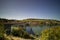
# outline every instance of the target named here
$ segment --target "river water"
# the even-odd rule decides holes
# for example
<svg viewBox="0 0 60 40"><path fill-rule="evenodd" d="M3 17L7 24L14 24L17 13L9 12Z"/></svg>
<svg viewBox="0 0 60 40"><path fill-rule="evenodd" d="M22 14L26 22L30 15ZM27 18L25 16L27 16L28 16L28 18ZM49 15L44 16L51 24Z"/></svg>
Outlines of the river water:
<svg viewBox="0 0 60 40"><path fill-rule="evenodd" d="M34 27L27 26L26 29L27 32L31 34L40 35L41 32L46 29L52 27L56 27L54 26L32 26Z"/></svg>

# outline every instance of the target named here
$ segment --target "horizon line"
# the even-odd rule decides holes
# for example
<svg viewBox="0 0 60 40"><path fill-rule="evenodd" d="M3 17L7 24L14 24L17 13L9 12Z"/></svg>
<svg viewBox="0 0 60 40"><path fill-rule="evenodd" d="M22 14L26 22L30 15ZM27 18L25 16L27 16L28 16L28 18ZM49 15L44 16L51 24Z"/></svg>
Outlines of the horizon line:
<svg viewBox="0 0 60 40"><path fill-rule="evenodd" d="M0 18L3 19L14 20L21 20L32 19L40 19L44 20L42 19L49 20L56 20L60 21L59 19L55 19L45 18L28 18L18 19L12 18L14 19L10 18Z"/></svg>

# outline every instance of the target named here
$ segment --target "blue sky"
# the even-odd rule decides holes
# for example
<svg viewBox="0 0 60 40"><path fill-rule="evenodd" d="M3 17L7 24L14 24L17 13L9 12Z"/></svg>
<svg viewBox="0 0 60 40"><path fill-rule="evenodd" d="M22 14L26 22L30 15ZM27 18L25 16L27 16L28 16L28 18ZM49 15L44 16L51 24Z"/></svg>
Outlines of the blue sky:
<svg viewBox="0 0 60 40"><path fill-rule="evenodd" d="M60 20L60 1L58 0L3 0L5 1L1 0L0 1L0 18L14 19L21 19L19 20L29 18L33 18L46 19L53 19Z"/></svg>

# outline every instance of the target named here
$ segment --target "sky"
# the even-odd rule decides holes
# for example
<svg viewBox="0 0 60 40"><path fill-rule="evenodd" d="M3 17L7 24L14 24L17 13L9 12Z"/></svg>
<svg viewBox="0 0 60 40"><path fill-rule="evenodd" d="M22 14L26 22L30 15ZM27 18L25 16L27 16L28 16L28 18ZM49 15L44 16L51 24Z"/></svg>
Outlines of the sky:
<svg viewBox="0 0 60 40"><path fill-rule="evenodd" d="M0 0L0 18L13 19L22 20L23 19L32 18L45 19L53 19L60 20L60 0Z"/></svg>

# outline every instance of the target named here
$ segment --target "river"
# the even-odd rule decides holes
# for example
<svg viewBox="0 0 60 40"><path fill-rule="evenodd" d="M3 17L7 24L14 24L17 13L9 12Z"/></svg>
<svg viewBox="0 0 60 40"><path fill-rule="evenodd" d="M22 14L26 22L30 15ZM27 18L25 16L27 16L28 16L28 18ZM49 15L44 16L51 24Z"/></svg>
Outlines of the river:
<svg viewBox="0 0 60 40"><path fill-rule="evenodd" d="M34 35L40 35L41 32L46 29L52 27L57 27L55 26L31 26L33 27L28 26L27 25L26 30L29 34L34 34L32 35L36 34Z"/></svg>

